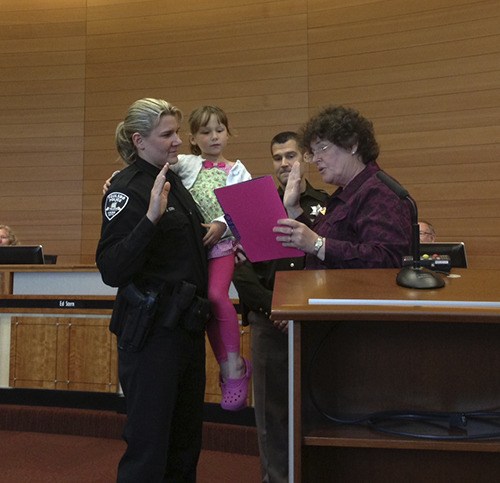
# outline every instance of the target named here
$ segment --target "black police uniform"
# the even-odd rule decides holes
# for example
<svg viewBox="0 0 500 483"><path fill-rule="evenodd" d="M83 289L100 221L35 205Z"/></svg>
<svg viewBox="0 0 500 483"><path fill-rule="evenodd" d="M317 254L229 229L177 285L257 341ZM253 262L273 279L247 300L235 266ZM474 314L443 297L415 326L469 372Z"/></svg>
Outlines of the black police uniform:
<svg viewBox="0 0 500 483"><path fill-rule="evenodd" d="M119 464L118 482L196 482L196 467L201 448L202 419L205 384L205 342L203 329L186 330L182 314L176 326L167 328L162 325L163 314L170 309L170 293L179 282L184 281L196 286L196 296L206 297L208 276L206 251L202 242L205 231L200 225L203 221L191 196L174 173L168 170L166 177L171 184L166 211L156 226L145 216L149 205L150 193L159 169L139 157L135 162L116 175L103 202L103 221L101 235L96 254L97 265L106 284L119 287L119 293L132 282L134 287L142 293L151 290L160 290L160 302L151 326L141 347L132 348L121 346L119 336L119 378L126 399L127 420L124 432L127 448ZM120 326L125 316L120 311L118 295L112 318Z"/></svg>

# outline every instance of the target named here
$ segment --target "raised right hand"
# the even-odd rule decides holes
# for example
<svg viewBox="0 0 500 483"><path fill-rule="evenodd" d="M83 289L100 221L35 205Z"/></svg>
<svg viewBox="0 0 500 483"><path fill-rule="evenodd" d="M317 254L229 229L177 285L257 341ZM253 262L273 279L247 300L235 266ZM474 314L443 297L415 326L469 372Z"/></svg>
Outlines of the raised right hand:
<svg viewBox="0 0 500 483"><path fill-rule="evenodd" d="M171 186L170 182L166 181L166 174L169 168L169 163L166 163L157 176L154 183L151 193L149 206L146 215L152 223L157 224L161 217L164 213L168 205L168 198Z"/></svg>
<svg viewBox="0 0 500 483"><path fill-rule="evenodd" d="M301 183L300 164L297 160L293 165L289 175L284 194L283 202L289 217L293 219L297 218L303 211L300 205Z"/></svg>

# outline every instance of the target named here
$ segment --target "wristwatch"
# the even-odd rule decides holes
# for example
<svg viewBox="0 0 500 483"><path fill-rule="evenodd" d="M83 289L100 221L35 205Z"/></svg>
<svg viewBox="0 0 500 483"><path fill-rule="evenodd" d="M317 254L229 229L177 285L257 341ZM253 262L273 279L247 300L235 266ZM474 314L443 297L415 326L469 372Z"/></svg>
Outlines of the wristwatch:
<svg viewBox="0 0 500 483"><path fill-rule="evenodd" d="M314 255L316 256L323 245L324 243L324 238L322 237L318 237L314 245Z"/></svg>

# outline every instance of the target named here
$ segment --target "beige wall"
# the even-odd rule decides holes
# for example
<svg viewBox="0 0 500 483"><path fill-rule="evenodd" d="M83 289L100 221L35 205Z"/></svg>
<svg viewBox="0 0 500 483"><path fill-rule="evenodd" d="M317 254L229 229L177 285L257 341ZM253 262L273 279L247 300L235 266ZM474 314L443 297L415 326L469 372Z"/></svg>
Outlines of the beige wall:
<svg viewBox="0 0 500 483"><path fill-rule="evenodd" d="M23 243L43 243L47 253L59 253L59 262L92 263L100 227L101 185L117 165L113 130L131 102L143 96L164 97L186 112L203 103L216 103L227 111L235 135L227 151L229 158L241 158L255 176L270 173L269 140L278 130L298 128L309 115L328 102L354 106L374 121L382 150L380 165L400 180L418 201L420 214L434 223L440 240L465 240L473 267L500 267L500 217L497 206L500 195L500 5L499 1L459 0L255 0L181 0L1 0L0 9L0 167L1 191L0 222L14 226ZM322 186L313 166L308 178Z"/></svg>

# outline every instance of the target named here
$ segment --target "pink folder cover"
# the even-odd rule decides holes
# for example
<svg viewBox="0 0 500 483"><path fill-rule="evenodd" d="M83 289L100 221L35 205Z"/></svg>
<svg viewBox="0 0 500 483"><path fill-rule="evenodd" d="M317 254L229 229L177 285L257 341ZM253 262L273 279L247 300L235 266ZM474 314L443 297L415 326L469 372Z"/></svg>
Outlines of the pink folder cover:
<svg viewBox="0 0 500 483"><path fill-rule="evenodd" d="M250 262L256 262L282 258L300 257L304 255L302 251L294 248L284 247L276 239L277 234L272 231L277 224L277 220L288 217L271 176L266 176L220 188L214 190L217 198L225 214L225 218L236 239L240 242Z"/></svg>

